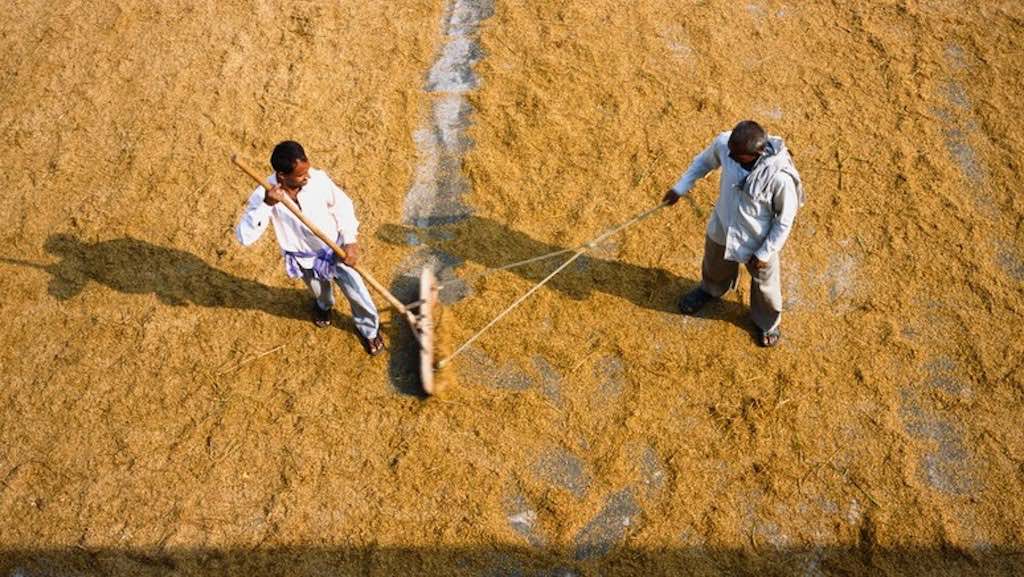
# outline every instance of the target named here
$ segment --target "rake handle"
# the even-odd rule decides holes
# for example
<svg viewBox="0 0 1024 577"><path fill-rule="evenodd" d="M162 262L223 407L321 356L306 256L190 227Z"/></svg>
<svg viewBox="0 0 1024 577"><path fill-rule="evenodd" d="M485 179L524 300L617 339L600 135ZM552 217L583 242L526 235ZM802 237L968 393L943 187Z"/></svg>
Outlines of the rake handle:
<svg viewBox="0 0 1024 577"><path fill-rule="evenodd" d="M343 248L325 234L308 219L294 202L287 196L280 202L315 235L329 247L341 259L348 258ZM410 316L410 311L389 291L370 274L357 265L351 267L373 288L394 308L403 315ZM258 175L236 155L232 155L231 159L233 163L267 191L274 187Z"/></svg>

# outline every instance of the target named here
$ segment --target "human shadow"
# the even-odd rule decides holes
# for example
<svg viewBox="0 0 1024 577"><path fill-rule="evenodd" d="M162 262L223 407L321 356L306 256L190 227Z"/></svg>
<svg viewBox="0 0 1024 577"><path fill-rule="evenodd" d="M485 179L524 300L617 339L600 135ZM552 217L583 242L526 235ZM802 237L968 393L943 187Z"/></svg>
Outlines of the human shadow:
<svg viewBox="0 0 1024 577"><path fill-rule="evenodd" d="M1024 572L1024 553L1018 545L984 545L961 547L950 545L878 545L870 532L861 530L860 541L845 545L753 545L743 546L705 545L650 547L611 545L597 555L582 558L574 548L505 543L474 546L385 545L359 546L308 544L250 547L176 547L159 545L134 547L66 546L25 546L0 548L0 575L132 575L154 577L177 575L248 575L301 577L326 575L399 575L411 577L490 577L508 575L547 577L554 575L602 575L616 577L664 577L684 575L732 575L777 577L800 575L943 577L1016 576Z"/></svg>
<svg viewBox="0 0 1024 577"><path fill-rule="evenodd" d="M195 305L203 307L242 310L255 310L286 319L309 319L310 296L305 290L273 287L219 270L193 254L181 250L154 245L148 242L128 237L92 243L84 241L70 234L52 234L44 244L45 251L60 260L49 265L17 259L0 257L0 262L36 268L51 274L47 293L60 300L69 300L81 293L88 283L94 282L119 292L129 294L154 294L161 303L173 306Z"/></svg>
<svg viewBox="0 0 1024 577"><path fill-rule="evenodd" d="M470 217L456 223L437 225L423 228L386 224L377 229L377 238L391 245L417 246L418 265L432 264L444 285L464 284L459 291L468 294L472 290L452 272L467 261L492 269L566 248L539 241L493 220L477 217ZM599 292L622 298L640 307L672 315L680 315L677 305L680 296L697 285L698 280L681 277L661 268L650 268L607 258L584 255L544 285L581 302ZM399 393L417 396L424 396L418 377L408 369L419 364L418 346L410 328L397 325L389 336L391 382ZM726 299L710 303L696 317L727 321L741 328L754 338L754 328L748 317L747 307L733 300ZM507 270L533 283L540 282L572 254L569 253L528 265ZM390 289L403 303L415 300L418 294L418 276L396 274Z"/></svg>
<svg viewBox="0 0 1024 577"><path fill-rule="evenodd" d="M665 269L645 267L622 261L585 255L544 285L575 300L584 301L597 291L624 299L639 307L664 313L679 314L677 304L680 296L697 285L699 280L681 277ZM407 244L411 234L431 248L459 259L476 263L491 269L567 248L542 242L496 221L478 217L472 217L456 224L424 230L394 225L385 225L378 229L378 238L391 244ZM727 321L750 331L746 307L730 299L711 304L697 316ZM532 282L539 282L572 254L564 255L507 271Z"/></svg>
<svg viewBox="0 0 1024 577"><path fill-rule="evenodd" d="M420 346L413 332L413 328L404 322L395 322L385 329L388 342L388 370L389 380L396 392L425 400L427 396L417 369L420 365ZM388 288L402 302L413 302L419 298L419 280L407 275L397 275Z"/></svg>

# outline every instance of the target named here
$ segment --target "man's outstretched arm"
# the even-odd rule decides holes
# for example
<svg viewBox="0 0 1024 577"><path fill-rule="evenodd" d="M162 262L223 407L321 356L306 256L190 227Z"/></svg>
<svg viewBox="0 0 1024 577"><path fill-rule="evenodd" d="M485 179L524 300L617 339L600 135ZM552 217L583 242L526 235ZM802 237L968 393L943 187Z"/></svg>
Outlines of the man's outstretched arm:
<svg viewBox="0 0 1024 577"><path fill-rule="evenodd" d="M716 151L716 140L694 158L690 165L680 178L665 194L662 201L667 202L671 205L676 203L682 196L689 192L700 179L704 178L707 174L721 166L721 162Z"/></svg>

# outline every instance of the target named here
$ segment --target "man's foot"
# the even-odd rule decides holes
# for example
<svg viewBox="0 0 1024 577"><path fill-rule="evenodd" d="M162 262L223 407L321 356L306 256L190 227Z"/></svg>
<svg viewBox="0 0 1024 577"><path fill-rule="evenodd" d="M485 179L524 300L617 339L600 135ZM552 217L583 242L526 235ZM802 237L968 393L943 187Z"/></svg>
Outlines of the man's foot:
<svg viewBox="0 0 1024 577"><path fill-rule="evenodd" d="M379 331L376 336L371 339L363 339L367 353L371 356L376 356L385 350L386 346L384 339L381 333Z"/></svg>
<svg viewBox="0 0 1024 577"><path fill-rule="evenodd" d="M768 348L773 347L777 345L781 339L781 331L778 327L769 331L761 331L760 346Z"/></svg>
<svg viewBox="0 0 1024 577"><path fill-rule="evenodd" d="M313 309L313 321L316 326L322 328L327 327L331 325L331 309L324 310L314 301L312 309Z"/></svg>
<svg viewBox="0 0 1024 577"><path fill-rule="evenodd" d="M691 315L695 314L709 302L715 298L698 286L680 299L678 305L679 310L684 314Z"/></svg>

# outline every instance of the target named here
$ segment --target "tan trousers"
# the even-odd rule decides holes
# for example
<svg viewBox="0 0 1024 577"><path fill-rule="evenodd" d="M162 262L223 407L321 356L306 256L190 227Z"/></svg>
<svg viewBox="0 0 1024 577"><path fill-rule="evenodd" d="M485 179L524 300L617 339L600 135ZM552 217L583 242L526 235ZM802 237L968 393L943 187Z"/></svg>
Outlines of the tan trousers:
<svg viewBox="0 0 1024 577"><path fill-rule="evenodd" d="M777 253L771 256L767 268L757 271L747 262L747 269L751 276L750 291L750 317L761 331L770 331L780 324L783 302L781 288L779 257ZM714 297L720 297L737 286L739 262L724 260L725 247L714 242L710 237L706 237L702 269L702 289Z"/></svg>

